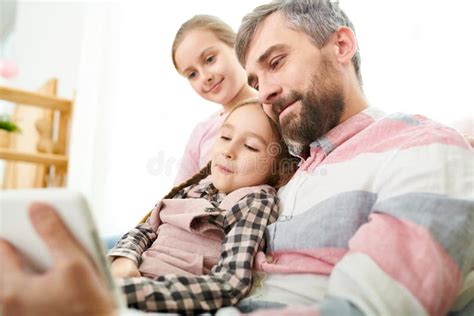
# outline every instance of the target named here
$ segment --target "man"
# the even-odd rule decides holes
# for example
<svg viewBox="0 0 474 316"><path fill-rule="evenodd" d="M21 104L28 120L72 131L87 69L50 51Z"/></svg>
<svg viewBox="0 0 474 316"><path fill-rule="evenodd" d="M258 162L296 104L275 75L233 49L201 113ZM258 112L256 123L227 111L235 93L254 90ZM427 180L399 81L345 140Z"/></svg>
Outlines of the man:
<svg viewBox="0 0 474 316"><path fill-rule="evenodd" d="M282 209L279 221L267 229L269 260L261 259L256 268L266 273L263 285L254 288L255 295L241 301L241 305L264 301L289 305L314 305L322 314L379 315L444 315L449 311L465 277L473 268L474 223L473 154L465 140L452 130L423 117L400 114L387 116L368 106L362 90L359 53L353 26L347 16L332 1L277 1L257 8L244 18L237 37L236 47L237 55L247 72L250 85L259 90L260 101L267 105L267 111L280 124L284 137L294 154L301 157L300 168L290 183L279 191Z"/></svg>
<svg viewBox="0 0 474 316"><path fill-rule="evenodd" d="M292 311L297 306L304 306L298 313L329 315L444 315L449 311L466 275L473 268L474 238L473 153L464 139L450 129L419 116L397 115L388 116L368 106L361 87L360 58L352 24L334 2L320 0L276 1L260 7L245 17L238 34L237 53L249 76L249 83L259 91L260 100L267 105L266 110L280 126L293 154L301 158L300 169L287 186L280 191L282 213L278 222L267 229L267 256L259 256L254 265L259 274L252 293L238 305L244 311L260 307L287 307L281 313ZM5 281L7 293L0 293L6 309L16 305L24 308L33 304L15 285L28 278L19 271L13 251L2 241L2 262L16 272ZM89 304L104 308L104 291L97 286L96 292L87 297ZM78 257L65 266L79 267L91 274L90 263ZM64 249L58 241L49 243L52 249ZM82 288L91 288L86 281Z"/></svg>

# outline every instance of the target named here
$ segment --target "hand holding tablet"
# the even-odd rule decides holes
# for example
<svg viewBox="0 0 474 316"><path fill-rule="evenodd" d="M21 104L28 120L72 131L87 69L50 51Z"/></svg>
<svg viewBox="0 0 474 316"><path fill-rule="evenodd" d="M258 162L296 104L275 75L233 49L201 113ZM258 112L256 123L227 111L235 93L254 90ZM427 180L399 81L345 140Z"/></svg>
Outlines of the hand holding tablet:
<svg viewBox="0 0 474 316"><path fill-rule="evenodd" d="M29 314L38 315L113 315L121 304L117 291L113 284L107 264L101 268L99 263L106 259L100 251L93 254L93 237L94 226L86 225L88 215L71 216L79 221L62 220L70 215L68 206L81 213L88 213L88 208L80 195L62 190L42 190L38 193L22 191L1 192L0 200L0 276L0 310L4 316ZM89 231L88 237L75 235L82 231ZM48 204L42 203L31 204L32 200L47 201ZM32 268L43 272L39 273L31 272ZM96 246L102 244L95 242Z"/></svg>

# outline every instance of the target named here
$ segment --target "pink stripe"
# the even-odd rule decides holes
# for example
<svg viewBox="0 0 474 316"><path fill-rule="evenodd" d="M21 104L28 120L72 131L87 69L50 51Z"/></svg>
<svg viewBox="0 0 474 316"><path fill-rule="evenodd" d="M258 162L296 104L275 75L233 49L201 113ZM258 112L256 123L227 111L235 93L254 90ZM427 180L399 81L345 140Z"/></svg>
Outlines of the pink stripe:
<svg viewBox="0 0 474 316"><path fill-rule="evenodd" d="M254 263L254 270L272 273L308 273L329 275L331 272L334 266L346 253L348 249L338 248L321 248L321 249L280 252L274 252L266 255L262 252L257 253Z"/></svg>
<svg viewBox="0 0 474 316"><path fill-rule="evenodd" d="M429 315L445 315L454 301L455 296L462 286L462 275L458 267L448 254L433 238L430 233L420 226L406 221L400 220L385 214L372 214L369 218L369 223L362 226L354 237L350 240L349 245L351 252L361 252L370 256L386 273L406 287L420 302L425 308Z"/></svg>
<svg viewBox="0 0 474 316"><path fill-rule="evenodd" d="M356 135L347 143L343 143L338 147L324 160L323 164L332 163L336 163L350 160L359 154L368 153L379 153L389 151L395 149L405 149L427 145L436 143L461 147L462 148L468 148L468 144L462 136L452 129L431 121L424 120L422 125L412 126L400 120L392 120L384 119L379 122L373 124L365 130ZM421 117L414 117L423 121Z"/></svg>

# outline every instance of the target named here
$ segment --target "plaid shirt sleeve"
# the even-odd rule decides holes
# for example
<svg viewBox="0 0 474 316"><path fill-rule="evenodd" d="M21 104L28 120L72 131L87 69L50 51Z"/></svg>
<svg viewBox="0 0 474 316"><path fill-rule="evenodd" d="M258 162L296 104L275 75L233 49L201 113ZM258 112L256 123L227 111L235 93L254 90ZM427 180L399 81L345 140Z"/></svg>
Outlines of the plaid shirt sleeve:
<svg viewBox="0 0 474 316"><path fill-rule="evenodd" d="M149 248L157 237L156 233L148 222L138 225L123 236L121 238L112 249L108 252L107 256L112 260L118 257L125 257L130 259L134 261L138 266L141 262L141 256L145 250Z"/></svg>
<svg viewBox="0 0 474 316"><path fill-rule="evenodd" d="M252 268L254 256L263 245L266 226L277 220L278 212L278 205L275 191L269 192L263 191L247 195L222 216L215 218L216 224L221 224L226 234L222 244L220 261L212 269L210 274L202 276L179 276L174 274L161 276L155 279L145 278L135 278L117 279L118 284L122 287L123 292L130 307L146 311L165 311L192 314L208 311L214 311L221 307L235 304L250 290L252 278Z"/></svg>
<svg viewBox="0 0 474 316"><path fill-rule="evenodd" d="M125 257L134 261L138 266L141 262L141 257L144 251L150 247L157 237L157 234L147 220L145 223L139 224L137 226L121 237L114 247L108 252L107 256L112 260L118 257ZM191 187L187 187L179 191L173 198L185 198Z"/></svg>

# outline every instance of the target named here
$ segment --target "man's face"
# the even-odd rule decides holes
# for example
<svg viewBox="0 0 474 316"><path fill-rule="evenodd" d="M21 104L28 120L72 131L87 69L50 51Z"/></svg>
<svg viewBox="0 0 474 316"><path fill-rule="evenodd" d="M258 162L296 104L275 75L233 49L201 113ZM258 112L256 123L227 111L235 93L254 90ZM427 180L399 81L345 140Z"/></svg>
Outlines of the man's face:
<svg viewBox="0 0 474 316"><path fill-rule="evenodd" d="M274 13L266 18L258 27L250 43L246 57L246 68L250 85L258 89L260 102L266 104L265 110L281 127L283 136L288 143L306 146L327 132L338 124L344 110L344 97L340 73L336 67L331 54L332 46L326 45L320 50L314 45L311 38L304 33L289 28L284 17L278 13Z"/></svg>

